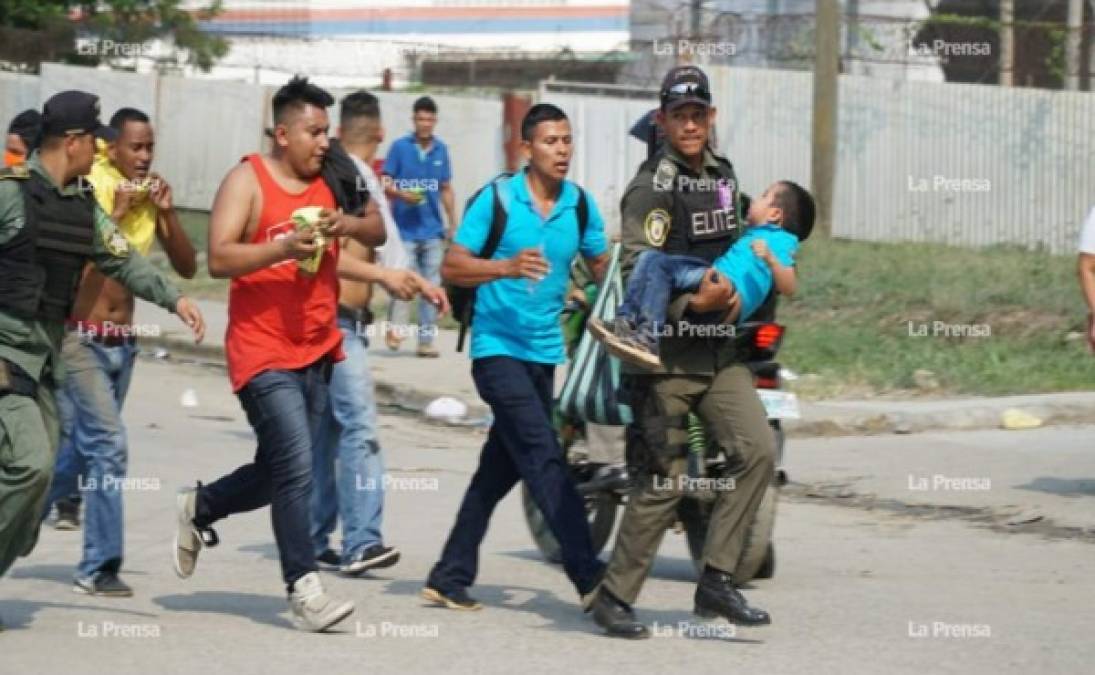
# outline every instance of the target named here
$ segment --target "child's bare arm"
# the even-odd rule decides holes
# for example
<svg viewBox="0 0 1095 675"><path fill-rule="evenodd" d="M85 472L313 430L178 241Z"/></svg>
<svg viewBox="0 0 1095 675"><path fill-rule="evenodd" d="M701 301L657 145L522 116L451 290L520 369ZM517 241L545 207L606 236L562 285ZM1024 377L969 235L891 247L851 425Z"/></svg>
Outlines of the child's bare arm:
<svg viewBox="0 0 1095 675"><path fill-rule="evenodd" d="M783 265L773 254L765 241L759 239L752 242L752 249L757 256L768 265L772 271L774 286L780 294L788 297L793 296L797 290L797 278L794 267Z"/></svg>

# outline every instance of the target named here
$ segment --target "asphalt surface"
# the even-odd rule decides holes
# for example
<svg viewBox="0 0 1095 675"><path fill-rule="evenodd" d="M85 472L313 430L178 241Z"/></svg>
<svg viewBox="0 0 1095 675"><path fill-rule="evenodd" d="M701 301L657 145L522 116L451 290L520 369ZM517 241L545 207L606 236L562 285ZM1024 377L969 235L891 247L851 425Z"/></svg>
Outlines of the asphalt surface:
<svg viewBox="0 0 1095 675"><path fill-rule="evenodd" d="M691 615L694 573L682 535L667 534L657 563L637 605L639 618L651 625L658 637L637 643L606 639L578 608L576 595L559 569L542 562L528 534L516 494L501 503L482 551L480 578L472 593L486 605L480 613L454 612L426 606L416 594L438 554L477 458L482 432L431 425L409 415L381 415L381 434L392 484L385 511L385 537L404 552L397 566L357 580L324 573L329 588L356 601L357 612L333 634L306 634L291 629L267 509L236 516L217 525L223 544L203 553L195 578L182 582L170 568L174 492L197 479L209 481L247 461L253 453L253 436L219 369L141 358L125 412L130 437L130 489L126 495L127 555L122 576L137 592L132 599L89 597L70 591L82 534L45 529L37 549L0 580L1 673L190 673L197 669L230 673L537 673L545 672L940 673L1072 673L1090 671L1094 583L1091 573L1095 462L1090 453L1095 426L1059 427L1020 432L986 431L836 439L791 439L786 462L792 481L782 501L775 536L778 563L775 577L745 590L751 602L772 612L773 626L747 629L700 621ZM188 388L197 396L196 408L180 404Z"/></svg>

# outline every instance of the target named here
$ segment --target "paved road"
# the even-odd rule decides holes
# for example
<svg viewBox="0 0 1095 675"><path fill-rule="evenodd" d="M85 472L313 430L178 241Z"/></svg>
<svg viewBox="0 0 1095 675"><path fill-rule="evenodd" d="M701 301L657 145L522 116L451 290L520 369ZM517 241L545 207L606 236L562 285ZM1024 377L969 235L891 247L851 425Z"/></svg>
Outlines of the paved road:
<svg viewBox="0 0 1095 675"><path fill-rule="evenodd" d="M127 495L127 561L122 575L138 592L133 599L90 598L70 592L70 577L79 553L80 535L47 529L37 550L0 581L0 614L9 628L1 635L0 673L192 673L196 667L230 673L418 673L587 672L898 673L1071 673L1089 671L1094 584L1092 577L1093 427L872 438L792 440L787 456L793 484L781 507L776 536L779 562L776 577L749 590L751 600L772 612L775 625L757 630L694 622L690 613L693 573L682 536L669 534L639 604L639 617L653 625L660 637L640 644L608 640L577 609L574 593L559 570L540 561L525 529L518 500L512 496L500 506L482 554L481 578L474 592L487 606L481 613L455 613L423 606L416 594L439 549L472 468L482 436L471 430L428 426L408 416L382 415L382 435L395 488L387 502L386 536L405 553L401 564L363 580L325 576L332 589L355 598L359 609L339 634L311 636L289 627L267 511L238 516L218 525L222 546L203 555L196 577L184 582L174 577L169 560L174 490L195 479L210 480L251 457L251 433L221 371L141 359L125 413L131 437L131 490ZM936 476L992 479L989 490L910 490L909 479ZM1058 529L1011 532L1007 523L1017 514L1040 514ZM196 391L199 407L183 409L179 398L188 387ZM964 508L905 508L930 503Z"/></svg>

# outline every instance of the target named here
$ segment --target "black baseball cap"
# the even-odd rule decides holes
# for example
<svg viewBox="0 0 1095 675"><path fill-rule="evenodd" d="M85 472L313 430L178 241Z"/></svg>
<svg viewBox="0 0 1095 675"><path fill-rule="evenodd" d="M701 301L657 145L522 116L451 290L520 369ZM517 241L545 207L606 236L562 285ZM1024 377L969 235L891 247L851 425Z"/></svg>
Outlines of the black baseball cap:
<svg viewBox="0 0 1095 675"><path fill-rule="evenodd" d="M56 94L46 101L43 110L41 123L43 136L58 136L90 133L109 142L117 139L117 130L102 124L100 117L100 104L98 96L82 91L70 90Z"/></svg>
<svg viewBox="0 0 1095 675"><path fill-rule="evenodd" d="M709 81L706 75L700 68L690 65L673 67L666 75L663 81L660 92L661 109L666 112L686 104L698 104L708 108L711 104L712 100Z"/></svg>
<svg viewBox="0 0 1095 675"><path fill-rule="evenodd" d="M33 146L39 132L41 124L41 115L36 109L29 109L23 111L14 117L10 123L8 129L8 133L18 135L23 141L28 148Z"/></svg>

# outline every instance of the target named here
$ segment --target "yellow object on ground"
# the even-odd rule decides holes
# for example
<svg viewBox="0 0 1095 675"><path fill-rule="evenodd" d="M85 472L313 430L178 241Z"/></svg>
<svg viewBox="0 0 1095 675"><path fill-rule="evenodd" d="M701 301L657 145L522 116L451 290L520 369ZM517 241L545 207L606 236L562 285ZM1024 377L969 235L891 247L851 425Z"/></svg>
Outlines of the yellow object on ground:
<svg viewBox="0 0 1095 675"><path fill-rule="evenodd" d="M1037 428L1043 426L1043 421L1039 418L1022 410L1015 408L1005 410L1002 414L1002 428L1010 430L1016 430Z"/></svg>

